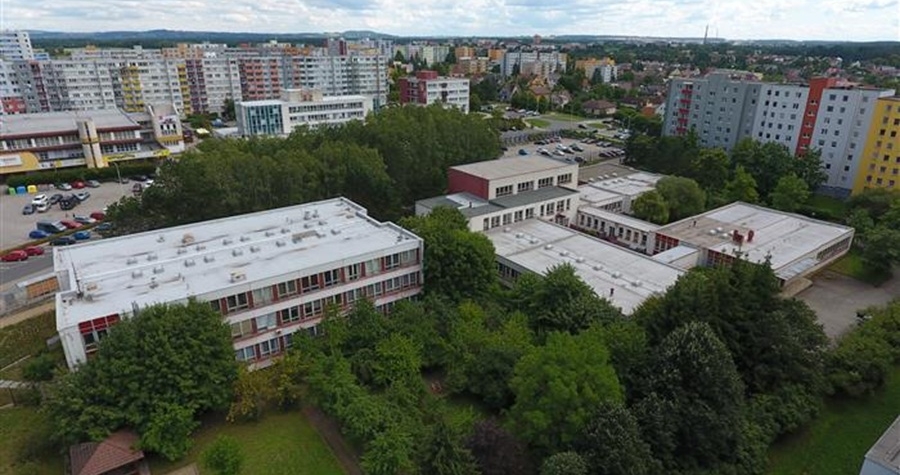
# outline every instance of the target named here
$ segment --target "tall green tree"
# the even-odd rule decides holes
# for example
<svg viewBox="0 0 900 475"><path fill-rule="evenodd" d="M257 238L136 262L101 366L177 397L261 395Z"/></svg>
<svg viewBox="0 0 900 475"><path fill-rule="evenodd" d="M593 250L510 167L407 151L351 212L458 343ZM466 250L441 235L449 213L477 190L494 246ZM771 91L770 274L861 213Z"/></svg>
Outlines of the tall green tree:
<svg viewBox="0 0 900 475"><path fill-rule="evenodd" d="M747 172L742 166L738 165L735 170L734 175L727 183L724 190L724 196L728 202L741 201L748 203L756 203L759 199L756 182L752 175Z"/></svg>
<svg viewBox="0 0 900 475"><path fill-rule="evenodd" d="M769 201L772 206L777 209L788 212L793 212L800 208L809 198L810 192L806 182L793 173L790 173L780 178L775 188L769 196Z"/></svg>
<svg viewBox="0 0 900 475"><path fill-rule="evenodd" d="M674 221L690 216L698 214L705 209L706 198L706 194L695 181L688 178L673 176L667 176L658 181L656 186L656 190L665 200L669 208L669 218Z"/></svg>
<svg viewBox="0 0 900 475"><path fill-rule="evenodd" d="M65 444L88 440L97 440L122 427L133 427L141 436L141 445L149 450L158 452L171 459L183 455L190 443L189 434L196 426L195 417L207 410L226 408L231 398L231 386L238 374L229 329L208 304L192 301L184 305L156 305L142 309L137 316L119 322L102 341L94 358L81 365L78 371L67 374L49 388L46 409L56 423L56 437Z"/></svg>
<svg viewBox="0 0 900 475"><path fill-rule="evenodd" d="M701 188L708 193L715 192L724 188L728 179L729 173L729 158L726 152L720 148L713 148L711 149L703 149L691 163L690 173L687 175L697 181Z"/></svg>
<svg viewBox="0 0 900 475"><path fill-rule="evenodd" d="M563 333L550 333L544 346L534 348L517 363L511 385L516 396L515 403L509 413L510 421L516 432L542 453L552 453L572 444L588 422L598 404L605 400L622 401L623 397L622 390L615 372L609 362L609 354L601 339L592 331L575 336Z"/></svg>
<svg viewBox="0 0 900 475"><path fill-rule="evenodd" d="M637 217L651 222L657 224L665 224L669 222L669 207L662 195L654 190L652 190L643 194L636 199L632 205L632 212Z"/></svg>
<svg viewBox="0 0 900 475"><path fill-rule="evenodd" d="M482 475L528 475L534 472L534 468L527 452L525 444L504 428L493 417L475 422L471 433L467 440L466 445L476 460L477 466Z"/></svg>
<svg viewBox="0 0 900 475"><path fill-rule="evenodd" d="M540 475L586 475L589 473L587 464L581 456L577 452L571 451L568 451L555 454L545 459L541 467Z"/></svg>
<svg viewBox="0 0 900 475"><path fill-rule="evenodd" d="M418 464L421 473L440 475L473 475L478 474L477 464L471 452L463 445L461 434L448 423L444 417L439 417L428 429L423 445L422 461Z"/></svg>
<svg viewBox="0 0 900 475"><path fill-rule="evenodd" d="M587 464L591 473L600 473L608 475L639 475L656 473L651 448L642 438L637 421L627 408L617 402L603 401L598 406L594 416L586 427L575 445Z"/></svg>

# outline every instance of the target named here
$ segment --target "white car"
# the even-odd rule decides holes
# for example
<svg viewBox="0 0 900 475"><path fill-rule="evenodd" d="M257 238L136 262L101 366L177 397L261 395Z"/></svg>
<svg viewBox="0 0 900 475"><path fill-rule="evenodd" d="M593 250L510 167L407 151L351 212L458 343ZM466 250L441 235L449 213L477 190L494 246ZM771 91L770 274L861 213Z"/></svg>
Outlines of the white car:
<svg viewBox="0 0 900 475"><path fill-rule="evenodd" d="M49 198L44 194L39 194L34 197L32 201L32 205L38 207L42 205L49 204Z"/></svg>
<svg viewBox="0 0 900 475"><path fill-rule="evenodd" d="M50 207L49 202L45 202L37 205L35 205L35 210L39 213L43 213L48 211Z"/></svg>

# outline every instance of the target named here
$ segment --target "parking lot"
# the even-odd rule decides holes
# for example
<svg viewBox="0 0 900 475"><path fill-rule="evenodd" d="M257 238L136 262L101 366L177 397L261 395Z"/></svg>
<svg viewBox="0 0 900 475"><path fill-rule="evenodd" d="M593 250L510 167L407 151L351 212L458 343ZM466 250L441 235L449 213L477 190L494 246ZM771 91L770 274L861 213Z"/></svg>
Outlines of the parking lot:
<svg viewBox="0 0 900 475"><path fill-rule="evenodd" d="M102 184L97 188L85 188L81 190L66 191L51 189L39 192L48 196L58 193L66 195L81 191L86 191L90 193L90 198L68 211L61 210L58 205L52 205L47 212L28 215L23 215L22 211L25 205L31 203L35 195L31 194L21 195L8 195L5 185L0 190L3 194L0 199L0 249L7 249L21 245L30 241L28 233L35 229L36 222L43 221L56 221L78 215L87 215L95 211L102 211L104 207L117 201L122 197L131 195L131 184L120 184L108 182ZM9 262L2 265L11 265Z"/></svg>
<svg viewBox="0 0 900 475"><path fill-rule="evenodd" d="M587 144L575 139L570 139L562 138L560 144L570 147L575 143L585 151L574 151L574 153L561 156L553 153L556 148L556 143L545 145L539 145L529 142L517 145L512 145L508 146L508 150L504 152L502 158L516 158L522 156L518 150L525 150L527 156L532 156L539 155L538 150L544 148L551 152L551 158L565 162L567 158L573 160L577 156L581 157L588 163L598 161L610 160L610 158L602 156L601 153L610 151L621 148L616 146L599 146L596 144ZM613 159L618 163L618 158Z"/></svg>

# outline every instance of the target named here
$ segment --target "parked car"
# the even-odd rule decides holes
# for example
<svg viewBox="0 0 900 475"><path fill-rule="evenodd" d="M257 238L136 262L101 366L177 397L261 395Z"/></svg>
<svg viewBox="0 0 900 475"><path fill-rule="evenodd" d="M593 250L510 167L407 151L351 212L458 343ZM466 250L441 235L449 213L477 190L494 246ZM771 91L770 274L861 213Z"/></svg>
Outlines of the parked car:
<svg viewBox="0 0 900 475"><path fill-rule="evenodd" d="M63 246L75 244L77 242L76 239L71 236L63 236L50 241L50 245L55 246Z"/></svg>
<svg viewBox="0 0 900 475"><path fill-rule="evenodd" d="M548 151L546 150L542 150L538 153L544 156L550 157L551 155L552 154Z"/></svg>
<svg viewBox="0 0 900 475"><path fill-rule="evenodd" d="M29 246L23 249L29 257L30 256L34 256L43 255L45 252L44 248L40 246Z"/></svg>
<svg viewBox="0 0 900 475"><path fill-rule="evenodd" d="M71 235L77 240L86 240L91 238L91 232L87 230L80 230L82 231L77 231Z"/></svg>
<svg viewBox="0 0 900 475"><path fill-rule="evenodd" d="M135 175L129 178L132 180L138 182L143 182L147 180L149 178L145 175Z"/></svg>
<svg viewBox="0 0 900 475"><path fill-rule="evenodd" d="M569 147L573 150L579 152L583 152L584 150L582 147L577 144L573 144Z"/></svg>
<svg viewBox="0 0 900 475"><path fill-rule="evenodd" d="M107 232L108 231L112 230L113 226L114 225L110 222L104 222L93 228L93 229L99 233Z"/></svg>
<svg viewBox="0 0 900 475"><path fill-rule="evenodd" d="M67 227L60 222L41 221L36 224L36 229L44 232L48 234L54 234L66 231Z"/></svg>
<svg viewBox="0 0 900 475"><path fill-rule="evenodd" d="M67 229L75 229L79 228L83 225L73 220L60 220L60 223Z"/></svg>
<svg viewBox="0 0 900 475"><path fill-rule="evenodd" d="M77 206L78 202L77 198L73 196L62 199L59 203L60 210L70 210Z"/></svg>
<svg viewBox="0 0 900 475"><path fill-rule="evenodd" d="M48 211L50 207L50 203L43 203L41 204L36 206L35 209L38 213L44 213Z"/></svg>
<svg viewBox="0 0 900 475"><path fill-rule="evenodd" d="M57 193L50 196L49 203L52 205L59 203L63 198L62 194Z"/></svg>
<svg viewBox="0 0 900 475"><path fill-rule="evenodd" d="M68 191L72 190L72 186L70 184L66 183L60 183L55 185L55 188L64 191Z"/></svg>
<svg viewBox="0 0 900 475"><path fill-rule="evenodd" d="M86 187L85 181L77 180L71 183L72 188L77 189L82 189Z"/></svg>
<svg viewBox="0 0 900 475"><path fill-rule="evenodd" d="M79 215L75 215L74 217L73 215L73 220L81 224L85 225L89 224L93 224L97 222L97 220L89 216Z"/></svg>
<svg viewBox="0 0 900 475"><path fill-rule="evenodd" d="M44 239L46 238L51 234L47 232L42 230L36 229L29 232L28 237L31 239Z"/></svg>
<svg viewBox="0 0 900 475"><path fill-rule="evenodd" d="M103 221L107 218L105 212L97 211L94 212L90 213L90 217L97 221Z"/></svg>
<svg viewBox="0 0 900 475"><path fill-rule="evenodd" d="M28 254L23 250L15 250L3 255L0 259L5 262L9 262L24 261L28 259Z"/></svg>
<svg viewBox="0 0 900 475"><path fill-rule="evenodd" d="M85 183L87 187L93 188L97 188L101 185L99 181L95 180L87 180Z"/></svg>
<svg viewBox="0 0 900 475"><path fill-rule="evenodd" d="M519 155L523 156L528 155L528 152L524 149L519 149L518 152Z"/></svg>
<svg viewBox="0 0 900 475"><path fill-rule="evenodd" d="M30 215L35 213L35 208L32 204L28 204L23 207L22 214L25 215Z"/></svg>
<svg viewBox="0 0 900 475"><path fill-rule="evenodd" d="M575 156L574 159L577 163L584 163L585 160L584 159L582 156Z"/></svg>
<svg viewBox="0 0 900 475"><path fill-rule="evenodd" d="M91 196L89 192L85 191L81 192L79 192L74 195L76 199L80 202L83 202L87 200Z"/></svg>
<svg viewBox="0 0 900 475"><path fill-rule="evenodd" d="M588 126L586 124L580 123L579 125L578 123L578 128L581 129L588 129Z"/></svg>
<svg viewBox="0 0 900 475"><path fill-rule="evenodd" d="M132 192L134 196L139 196L142 194L144 187L141 183L134 183L133 187L132 188Z"/></svg>
<svg viewBox="0 0 900 475"><path fill-rule="evenodd" d="M35 206L38 206L42 204L47 204L49 203L49 199L47 195L43 194L38 194L33 197L31 204Z"/></svg>

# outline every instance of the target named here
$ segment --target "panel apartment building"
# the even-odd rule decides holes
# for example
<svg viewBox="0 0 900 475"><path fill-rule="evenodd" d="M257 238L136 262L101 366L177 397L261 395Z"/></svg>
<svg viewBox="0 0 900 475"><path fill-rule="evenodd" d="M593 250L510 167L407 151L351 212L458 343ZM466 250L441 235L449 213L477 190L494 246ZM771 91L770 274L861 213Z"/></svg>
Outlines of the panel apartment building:
<svg viewBox="0 0 900 475"><path fill-rule="evenodd" d="M401 104L414 104L425 105L438 104L455 107L465 113L469 113L470 80L465 78L458 78L440 77L436 71L418 71L414 77L408 77L400 78L398 82L400 100Z"/></svg>
<svg viewBox="0 0 900 475"><path fill-rule="evenodd" d="M328 200L97 241L54 250L54 267L60 288L56 296L57 327L70 369L84 363L97 349L97 344L117 322L131 317L147 306L160 303L183 303L192 298L209 304L231 328L235 358L257 368L270 365L273 358L291 347L293 334L303 331L314 333L330 305L344 312L363 299L370 299L381 311L387 311L398 301L415 297L422 289L423 240L393 223L381 223L368 216L365 209L343 197Z"/></svg>
<svg viewBox="0 0 900 475"><path fill-rule="evenodd" d="M748 137L758 141L780 143L798 156L812 148L820 149L827 178L820 191L840 198L849 195L857 175L866 138L870 129L876 100L894 95L894 90L881 90L840 84L834 78L817 78L804 85L762 83L747 73L732 71L717 71L703 78L673 79L669 85L663 129L664 135L683 135L694 129L703 147L720 147L730 151L740 140Z"/></svg>
<svg viewBox="0 0 900 475"><path fill-rule="evenodd" d="M363 120L373 109L373 102L371 97L359 95L337 96L324 96L320 91L300 89L283 90L281 100L269 100L240 102L236 106L236 112L239 134L243 136L253 136L266 135L270 136L289 135L295 128L304 127L314 128L324 125L342 124L354 120Z"/></svg>

